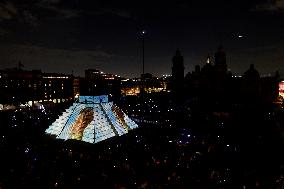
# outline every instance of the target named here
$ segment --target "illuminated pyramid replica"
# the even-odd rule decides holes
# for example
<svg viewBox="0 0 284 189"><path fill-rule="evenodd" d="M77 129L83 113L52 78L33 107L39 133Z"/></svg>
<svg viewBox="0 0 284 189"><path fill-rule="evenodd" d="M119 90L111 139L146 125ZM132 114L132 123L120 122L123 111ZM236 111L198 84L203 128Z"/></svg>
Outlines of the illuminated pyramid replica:
<svg viewBox="0 0 284 189"><path fill-rule="evenodd" d="M71 106L45 131L47 134L54 135L59 139L74 139L91 143L96 143L107 139L116 136L120 136L124 134L128 133L129 130L134 129L139 126L133 121L112 102L108 101L108 95L103 95L101 96L80 96L78 100Z"/></svg>

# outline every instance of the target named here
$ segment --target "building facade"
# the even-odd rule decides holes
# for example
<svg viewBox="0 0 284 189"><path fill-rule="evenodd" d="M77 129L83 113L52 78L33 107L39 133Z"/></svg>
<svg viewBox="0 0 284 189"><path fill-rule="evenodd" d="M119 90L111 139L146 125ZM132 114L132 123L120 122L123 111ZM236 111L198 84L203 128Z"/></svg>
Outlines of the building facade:
<svg viewBox="0 0 284 189"><path fill-rule="evenodd" d="M80 91L81 95L90 95L94 96L99 95L110 95L110 96L115 102L120 98L121 92L121 77L117 75L108 73L105 73L99 70L95 69L87 69L89 70L85 70L85 78L80 81Z"/></svg>
<svg viewBox="0 0 284 189"><path fill-rule="evenodd" d="M74 90L74 83L75 77L71 75L62 74L54 73L44 73L39 70L34 70L30 71L15 69L8 70L0 70L0 103L3 104L23 105L27 104L31 106L38 102L48 102L59 103L67 101L72 100L78 92L78 82Z"/></svg>

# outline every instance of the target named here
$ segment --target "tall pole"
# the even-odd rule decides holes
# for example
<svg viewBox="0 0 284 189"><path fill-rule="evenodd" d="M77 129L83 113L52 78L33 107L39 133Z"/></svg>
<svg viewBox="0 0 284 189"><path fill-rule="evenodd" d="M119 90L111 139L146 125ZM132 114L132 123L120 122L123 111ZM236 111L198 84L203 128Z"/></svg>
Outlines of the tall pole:
<svg viewBox="0 0 284 189"><path fill-rule="evenodd" d="M142 107L141 105L142 116L141 114L143 122L144 123L145 110L144 105L145 102L143 101L145 100L144 97L144 86L145 88L144 84L145 85L144 81L145 67L145 49L144 40L145 30L142 30L142 67L143 65L142 70L141 81L141 85L142 83L140 92L141 94L141 99L142 103L141 101Z"/></svg>
<svg viewBox="0 0 284 189"><path fill-rule="evenodd" d="M144 76L145 72L145 52L144 37L145 32L143 29L142 34L142 56L143 70L142 74L144 74L141 76Z"/></svg>

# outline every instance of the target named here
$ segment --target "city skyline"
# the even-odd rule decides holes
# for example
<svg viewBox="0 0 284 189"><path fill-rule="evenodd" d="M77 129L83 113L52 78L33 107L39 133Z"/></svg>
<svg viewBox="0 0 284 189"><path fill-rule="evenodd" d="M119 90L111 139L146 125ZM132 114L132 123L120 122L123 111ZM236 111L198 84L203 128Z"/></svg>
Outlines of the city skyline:
<svg viewBox="0 0 284 189"><path fill-rule="evenodd" d="M252 62L261 74L273 73L278 70L280 74L284 72L284 67L282 63L284 48L283 34L284 26L282 22L284 6L283 0L272 1L247 1L227 2L222 0L213 2L207 1L197 2L193 1L163 2L152 3L145 1L141 4L129 1L121 2L113 2L89 1L39 0L31 2L23 2L15 0L10 0L0 3L0 65L0 69L16 67L20 60L25 65L24 69L40 69L45 72L59 72L71 74L73 69L75 75L83 75L85 69L96 68L108 73L115 73L124 77L139 77L142 71L142 42L141 31L146 29L145 42L145 71L157 76L171 73L171 59L178 48L184 57L185 73L193 70L196 64L202 65L206 63L208 53L214 60L214 54L219 44L223 44L227 53L228 68L235 74L243 74Z"/></svg>

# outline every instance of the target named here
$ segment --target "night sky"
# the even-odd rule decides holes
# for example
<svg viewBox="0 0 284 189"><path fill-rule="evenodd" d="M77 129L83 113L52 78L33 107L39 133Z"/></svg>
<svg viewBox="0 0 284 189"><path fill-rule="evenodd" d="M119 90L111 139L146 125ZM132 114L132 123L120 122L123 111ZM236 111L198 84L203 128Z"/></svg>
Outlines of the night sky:
<svg viewBox="0 0 284 189"><path fill-rule="evenodd" d="M138 77L142 70L142 38L140 33L143 29L147 32L145 36L145 72L149 72L156 76L164 74L170 74L172 64L171 59L178 47L184 56L185 72L191 71L196 64L205 64L207 55L213 56L218 46L222 43L226 50L228 66L234 74L242 74L253 62L261 74L274 73L278 70L280 74L284 74L284 0L237 0L233 1L213 0L199 0L153 1L119 0L113 1L77 0L0 0L0 69L16 67L20 59L27 70L40 69L45 72L62 72L71 74L73 69L75 75L84 75L84 70L90 68L98 68L105 72L118 74L125 77Z"/></svg>

